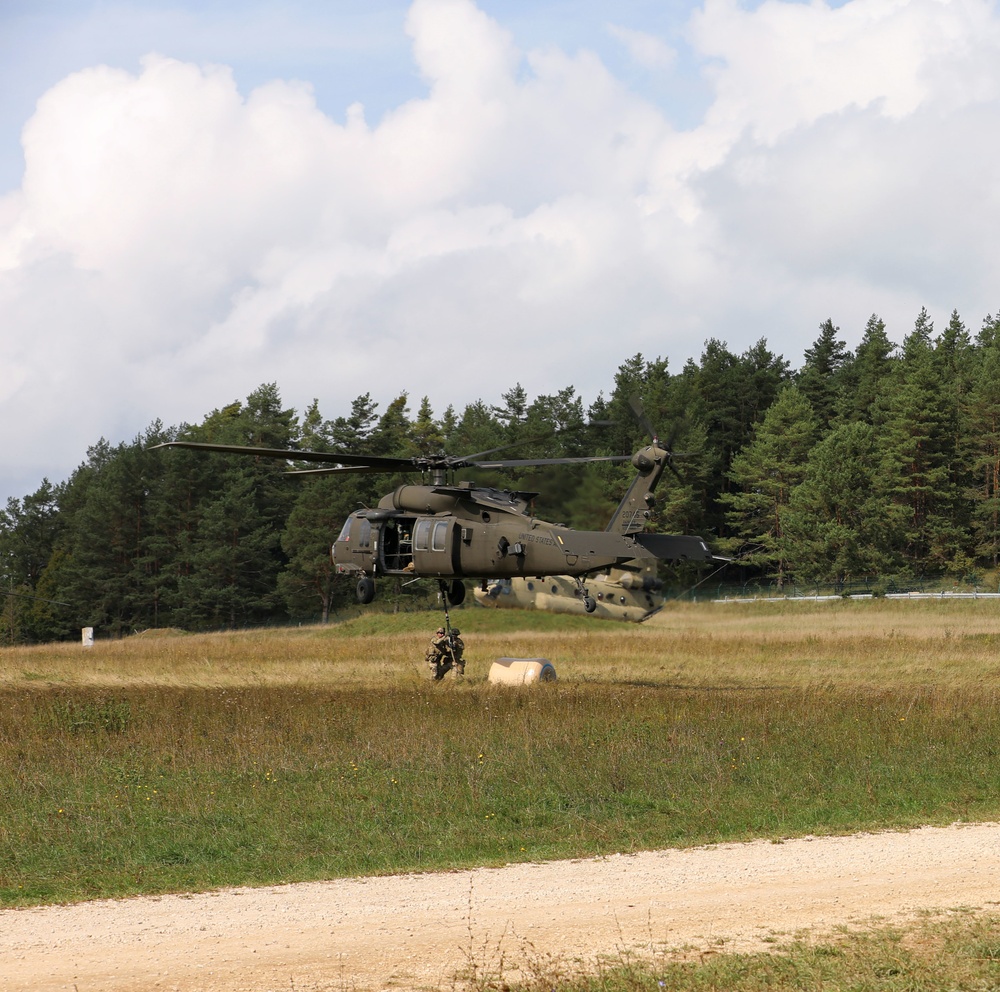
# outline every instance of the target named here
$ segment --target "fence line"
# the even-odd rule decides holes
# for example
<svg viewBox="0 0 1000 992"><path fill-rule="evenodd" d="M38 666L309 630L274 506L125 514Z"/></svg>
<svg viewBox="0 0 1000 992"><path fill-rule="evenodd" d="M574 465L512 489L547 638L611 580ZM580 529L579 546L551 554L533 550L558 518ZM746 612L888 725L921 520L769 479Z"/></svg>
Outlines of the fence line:
<svg viewBox="0 0 1000 992"><path fill-rule="evenodd" d="M957 592L944 590L939 592L916 592L886 593L883 597L877 597L871 593L843 594L839 595L780 595L780 594L738 597L725 596L711 599L713 603L787 602L794 601L824 602L854 600L870 600L874 598L881 598L889 600L953 600L1000 599L1000 592Z"/></svg>

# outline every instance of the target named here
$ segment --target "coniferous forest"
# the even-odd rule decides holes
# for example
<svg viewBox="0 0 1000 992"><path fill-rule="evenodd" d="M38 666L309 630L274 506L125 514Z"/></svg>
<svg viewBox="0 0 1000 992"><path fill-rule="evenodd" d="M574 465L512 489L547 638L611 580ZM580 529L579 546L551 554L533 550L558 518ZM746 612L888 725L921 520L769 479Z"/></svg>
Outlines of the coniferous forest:
<svg viewBox="0 0 1000 992"><path fill-rule="evenodd" d="M762 340L739 355L714 338L680 370L636 354L614 372L607 391L586 406L571 383L553 394L530 397L517 382L495 399L434 412L428 400L399 395L383 406L367 392L352 401L349 415L326 420L317 400L301 413L283 406L277 384L263 384L246 398L210 412L200 424L167 428L157 421L129 443L97 442L68 480L40 488L0 510L1 643L25 643L79 637L80 626L93 626L106 636L167 625L192 630L322 620L354 599L354 580L334 576L328 550L345 517L360 505L373 505L405 477L353 474L305 479L284 478L283 461L150 447L174 439L377 455L472 454L511 445L514 458L630 454L648 440L628 409L630 396L641 396L647 416L675 453L680 478L664 473L653 530L702 535L716 553L733 557L731 581L752 575L776 588L799 582L844 585L887 576L977 578L997 569L1000 553L1000 317L987 317L973 336L956 312L939 332L923 310L900 346L890 342L881 319L872 315L856 350L849 350L831 319L824 322L797 371ZM585 466L551 466L510 473L462 473L480 483L539 492L536 515L583 529L602 529L634 472L628 464L598 463ZM383 581L379 596L386 602L418 594ZM677 591L698 582L698 574L664 573Z"/></svg>

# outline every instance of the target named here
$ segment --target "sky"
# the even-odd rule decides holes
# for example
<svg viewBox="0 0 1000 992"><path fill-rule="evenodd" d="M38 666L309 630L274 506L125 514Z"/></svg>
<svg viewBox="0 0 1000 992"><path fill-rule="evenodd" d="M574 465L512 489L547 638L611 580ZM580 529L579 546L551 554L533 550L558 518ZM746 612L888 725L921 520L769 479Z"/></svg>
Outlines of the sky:
<svg viewBox="0 0 1000 992"><path fill-rule="evenodd" d="M586 405L612 389L616 368L638 352L678 371L714 337L740 354L761 339L796 368L828 317L853 349L873 312L900 343L924 307L940 331L957 310L973 335L1000 306L1000 15L996 0L700 0L411 0L149 0L0 0L0 505L67 478L99 439L129 443L154 422L191 423L267 383L277 383L284 403L303 412L315 397L327 419L347 414L355 397L369 392L381 410L405 390L413 413L425 395L437 415L479 399L494 405L517 382L533 397L574 386Z"/></svg>

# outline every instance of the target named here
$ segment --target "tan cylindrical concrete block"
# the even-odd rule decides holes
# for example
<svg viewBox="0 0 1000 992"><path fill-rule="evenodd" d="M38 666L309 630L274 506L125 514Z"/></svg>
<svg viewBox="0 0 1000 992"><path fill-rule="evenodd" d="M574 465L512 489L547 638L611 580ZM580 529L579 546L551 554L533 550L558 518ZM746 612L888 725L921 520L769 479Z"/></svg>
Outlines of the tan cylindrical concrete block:
<svg viewBox="0 0 1000 992"><path fill-rule="evenodd" d="M498 658L491 667L488 678L490 683L513 685L520 685L538 682L550 682L556 680L556 673L554 668L548 660L543 658Z"/></svg>

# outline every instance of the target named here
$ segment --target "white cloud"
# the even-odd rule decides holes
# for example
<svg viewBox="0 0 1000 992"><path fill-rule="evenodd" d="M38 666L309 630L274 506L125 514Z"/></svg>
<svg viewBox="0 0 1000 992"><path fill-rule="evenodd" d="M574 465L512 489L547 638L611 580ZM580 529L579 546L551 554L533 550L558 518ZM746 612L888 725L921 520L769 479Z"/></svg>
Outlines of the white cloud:
<svg viewBox="0 0 1000 992"><path fill-rule="evenodd" d="M997 98L996 51L998 26L992 5L981 0L856 0L833 9L820 2L805 4L767 0L753 11L744 10L735 0L706 0L703 10L692 17L691 38L703 56L716 60L713 71L717 96L705 123L732 131L748 127L759 142L772 143L793 128L811 124L823 115L873 107L886 117L898 120L914 112L930 97L945 97L958 106L969 100Z"/></svg>
<svg viewBox="0 0 1000 992"><path fill-rule="evenodd" d="M370 125L356 103L335 119L320 111L307 84L275 81L241 94L228 68L148 54L137 73L100 65L68 76L42 96L24 134L26 169L22 188L0 201L0 440L10 465L6 493L20 495L46 475L63 479L97 437L131 438L157 416L169 423L192 420L270 380L299 408L317 395L326 416L345 413L355 395L369 391L384 404L399 390L431 397L437 411L483 396L490 401L518 381L538 393L576 384L588 400L611 386L616 365L637 351L672 357L675 369L711 334L742 350L762 336L795 364L827 315L857 337L871 311L879 311L899 337L925 303L943 320L957 306L971 326L999 303L989 299L1000 257L1000 187L993 167L1000 142L998 19L983 0L855 0L837 8L768 0L752 11L727 0L709 0L688 26L693 53L707 61L715 97L698 125L681 133L585 48L571 54L556 44L522 53L510 32L467 0L415 0L404 25L426 90ZM652 34L614 29L620 40L648 65L667 55Z"/></svg>
<svg viewBox="0 0 1000 992"><path fill-rule="evenodd" d="M870 311L907 301L912 314L931 300L945 319L949 306L961 308L972 327L997 303L990 299L992 274L1000 263L1000 242L994 229L1000 207L1000 187L989 164L1000 146L1000 38L996 17L988 3L966 2L859 0L838 9L767 2L753 15L735 11L722 0L710 0L694 29L708 51L725 59L718 72L717 100L700 129L685 137L695 147L702 136L708 149L693 185L699 208L710 210L720 239L748 248L746 270L761 293L784 284L802 288L832 286L825 310L833 314L851 299L856 314ZM895 331L901 337L912 325L912 317Z"/></svg>
<svg viewBox="0 0 1000 992"><path fill-rule="evenodd" d="M650 70L661 70L669 68L676 60L676 52L662 39L649 33L610 23L608 29L612 36L624 45L630 56L636 63Z"/></svg>

